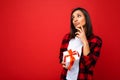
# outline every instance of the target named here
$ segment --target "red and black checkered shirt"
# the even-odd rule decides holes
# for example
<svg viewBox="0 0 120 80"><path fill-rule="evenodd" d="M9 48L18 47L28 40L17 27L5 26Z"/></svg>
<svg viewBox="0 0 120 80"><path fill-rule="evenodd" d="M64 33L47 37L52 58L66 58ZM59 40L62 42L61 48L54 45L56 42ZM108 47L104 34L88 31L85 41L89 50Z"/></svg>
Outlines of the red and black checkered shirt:
<svg viewBox="0 0 120 80"><path fill-rule="evenodd" d="M87 37L90 49L90 53L86 56L83 55L83 51L80 59L79 67L79 71L78 78L77 80L93 80L93 73L95 66L96 62L98 59L100 55L100 51L102 46L102 39L101 41L100 37L93 35L91 35L88 39ZM70 34L66 34L63 39L62 42L60 50L60 56L59 54L60 64L62 62L63 52L64 51L66 51L70 40ZM63 68L60 78L60 80L66 80L66 77L67 69Z"/></svg>

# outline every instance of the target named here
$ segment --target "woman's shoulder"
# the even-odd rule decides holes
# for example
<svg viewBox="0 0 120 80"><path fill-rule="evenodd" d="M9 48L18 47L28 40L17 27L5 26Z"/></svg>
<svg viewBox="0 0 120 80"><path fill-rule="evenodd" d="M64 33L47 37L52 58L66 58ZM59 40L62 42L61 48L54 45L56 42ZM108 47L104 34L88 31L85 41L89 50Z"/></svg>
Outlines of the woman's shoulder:
<svg viewBox="0 0 120 80"><path fill-rule="evenodd" d="M70 37L70 33L66 33L63 38L64 39L69 39Z"/></svg>
<svg viewBox="0 0 120 80"><path fill-rule="evenodd" d="M69 42L70 38L70 33L66 33L63 38L62 40L62 44L65 44Z"/></svg>
<svg viewBox="0 0 120 80"><path fill-rule="evenodd" d="M101 37L93 34L94 35L91 35L88 39L89 42L97 43L102 44L102 40Z"/></svg>

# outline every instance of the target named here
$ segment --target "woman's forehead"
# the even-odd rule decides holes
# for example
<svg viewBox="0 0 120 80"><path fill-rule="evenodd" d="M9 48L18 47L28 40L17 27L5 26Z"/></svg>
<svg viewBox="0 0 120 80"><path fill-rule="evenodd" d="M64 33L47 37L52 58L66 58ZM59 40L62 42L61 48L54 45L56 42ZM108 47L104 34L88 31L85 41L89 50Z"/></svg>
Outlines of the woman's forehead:
<svg viewBox="0 0 120 80"><path fill-rule="evenodd" d="M83 14L83 12L79 10L75 10L77 11L74 11L72 15L75 16L73 15L79 14Z"/></svg>
<svg viewBox="0 0 120 80"><path fill-rule="evenodd" d="M77 10L72 13L75 14L79 13L83 14L84 13L80 10Z"/></svg>

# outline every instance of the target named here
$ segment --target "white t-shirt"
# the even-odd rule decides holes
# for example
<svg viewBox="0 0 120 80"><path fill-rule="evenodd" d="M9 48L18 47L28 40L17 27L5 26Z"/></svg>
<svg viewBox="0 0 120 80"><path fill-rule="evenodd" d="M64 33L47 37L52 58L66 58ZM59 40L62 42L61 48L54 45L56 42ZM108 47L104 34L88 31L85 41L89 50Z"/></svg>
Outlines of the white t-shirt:
<svg viewBox="0 0 120 80"><path fill-rule="evenodd" d="M82 51L82 47L83 45L80 39L76 37L74 38L69 41L68 48L66 49L70 50L71 49L73 51L77 51L79 54L80 55L77 60L75 60L73 65L70 70L67 71L66 79L69 80L77 80L79 69L79 62Z"/></svg>

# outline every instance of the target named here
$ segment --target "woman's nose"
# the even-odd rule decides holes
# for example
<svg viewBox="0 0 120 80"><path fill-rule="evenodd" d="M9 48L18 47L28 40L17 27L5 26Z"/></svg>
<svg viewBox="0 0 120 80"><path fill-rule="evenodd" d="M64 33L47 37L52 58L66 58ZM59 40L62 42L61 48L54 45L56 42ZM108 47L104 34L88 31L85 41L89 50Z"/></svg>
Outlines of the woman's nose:
<svg viewBox="0 0 120 80"><path fill-rule="evenodd" d="M74 22L78 21L78 19L76 18L74 18Z"/></svg>

